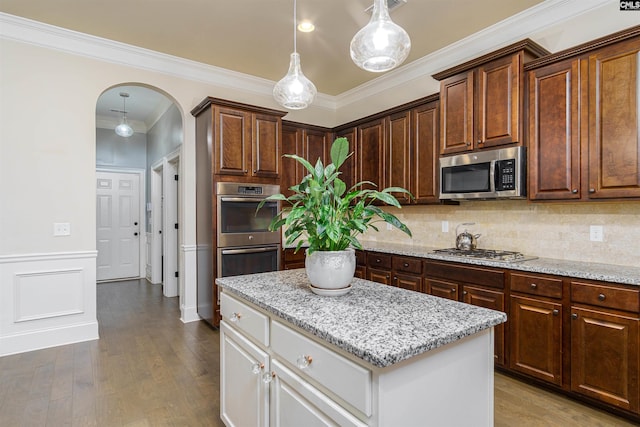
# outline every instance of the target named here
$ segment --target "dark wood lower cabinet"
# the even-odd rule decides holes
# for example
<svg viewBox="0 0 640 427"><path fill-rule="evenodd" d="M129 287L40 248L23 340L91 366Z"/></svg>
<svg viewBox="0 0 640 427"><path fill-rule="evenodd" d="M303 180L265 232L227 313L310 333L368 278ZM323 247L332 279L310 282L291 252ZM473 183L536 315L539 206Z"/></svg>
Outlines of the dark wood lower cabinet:
<svg viewBox="0 0 640 427"><path fill-rule="evenodd" d="M367 267L367 278L368 280L388 285L391 285L391 270L384 270Z"/></svg>
<svg viewBox="0 0 640 427"><path fill-rule="evenodd" d="M562 387L562 304L554 302L512 295L510 307L510 358L509 367L514 370L557 385Z"/></svg>
<svg viewBox="0 0 640 427"><path fill-rule="evenodd" d="M571 390L578 393L626 410L638 413L640 409L639 360L639 322L638 318L606 311L593 310L574 306L571 310L572 325L571 330Z"/></svg>
<svg viewBox="0 0 640 427"><path fill-rule="evenodd" d="M463 288L463 302L474 305L499 311L505 312L504 294L502 291L492 290L477 287L464 285ZM505 324L500 324L494 328L494 344L495 350L494 357L494 361L497 366L505 366Z"/></svg>
<svg viewBox="0 0 640 427"><path fill-rule="evenodd" d="M418 292L422 292L422 278L423 277L409 274L394 273L392 285L402 288Z"/></svg>
<svg viewBox="0 0 640 427"><path fill-rule="evenodd" d="M425 292L431 295L453 300L458 301L460 292L459 290L461 286L457 283L431 279L425 279Z"/></svg>

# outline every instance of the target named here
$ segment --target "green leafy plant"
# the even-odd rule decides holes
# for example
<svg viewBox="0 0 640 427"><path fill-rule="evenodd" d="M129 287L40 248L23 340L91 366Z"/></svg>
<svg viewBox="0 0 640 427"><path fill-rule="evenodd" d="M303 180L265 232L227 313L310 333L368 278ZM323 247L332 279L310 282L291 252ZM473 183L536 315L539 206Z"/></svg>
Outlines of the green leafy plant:
<svg viewBox="0 0 640 427"><path fill-rule="evenodd" d="M318 251L341 251L351 246L362 250L362 246L356 237L370 228L379 231L374 224L380 221L388 223L410 236L412 231L393 214L384 211L373 203L377 201L400 208L399 202L391 193L404 193L412 197L408 191L399 187L389 187L380 191L363 187L367 185L376 186L372 182L366 181L359 182L349 189L339 177L339 167L354 153L349 153L349 144L347 138L337 138L333 143L331 149L331 163L325 166L319 158L314 166L305 159L296 155L286 154L285 157L292 158L304 166L309 172L300 183L290 188L295 193L288 197L281 194L270 196L258 206L259 210L267 200L275 200L290 203L271 222L269 229L273 231L285 226L286 245L290 245L297 241L296 251L308 242L308 254Z"/></svg>

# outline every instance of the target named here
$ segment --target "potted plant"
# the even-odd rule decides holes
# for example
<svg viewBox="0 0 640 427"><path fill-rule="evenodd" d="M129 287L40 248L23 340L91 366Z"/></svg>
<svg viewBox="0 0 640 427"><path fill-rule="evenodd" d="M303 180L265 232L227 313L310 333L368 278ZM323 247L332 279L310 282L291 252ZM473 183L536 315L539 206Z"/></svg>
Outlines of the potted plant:
<svg viewBox="0 0 640 427"><path fill-rule="evenodd" d="M308 246L306 253L305 268L315 293L326 295L339 295L348 292L355 272L355 252L353 248L363 249L357 237L370 228L378 231L375 222L384 221L411 236L409 228L392 214L384 211L373 203L377 201L400 208L400 204L392 193L405 193L412 197L407 190L397 187L386 188L381 191L363 187L369 185L375 188L375 184L368 181L359 182L349 189L339 177L339 169L348 157L350 157L348 139L338 137L333 143L330 151L331 163L325 166L319 158L314 167L305 158L287 153L285 157L292 158L304 166L308 172L300 183L290 188L295 193L288 197L281 194L271 196L266 200L276 200L288 203L271 222L269 228L272 232L284 226L287 247L296 243L296 253L302 246ZM257 208L262 207L263 201Z"/></svg>

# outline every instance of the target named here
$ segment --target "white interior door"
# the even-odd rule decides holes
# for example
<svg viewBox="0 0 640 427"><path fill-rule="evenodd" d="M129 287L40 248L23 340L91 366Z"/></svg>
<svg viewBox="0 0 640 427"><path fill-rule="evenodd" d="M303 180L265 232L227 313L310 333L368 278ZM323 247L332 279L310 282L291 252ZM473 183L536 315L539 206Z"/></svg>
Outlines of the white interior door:
<svg viewBox="0 0 640 427"><path fill-rule="evenodd" d="M140 273L140 176L136 173L97 171L97 248L98 252L97 261L97 281L139 277Z"/></svg>

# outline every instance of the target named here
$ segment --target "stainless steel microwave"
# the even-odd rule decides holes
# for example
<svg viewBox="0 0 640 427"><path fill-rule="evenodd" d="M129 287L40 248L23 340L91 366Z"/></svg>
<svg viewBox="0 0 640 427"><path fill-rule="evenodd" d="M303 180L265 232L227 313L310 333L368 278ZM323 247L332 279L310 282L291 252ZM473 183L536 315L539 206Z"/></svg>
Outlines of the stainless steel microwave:
<svg viewBox="0 0 640 427"><path fill-rule="evenodd" d="M440 199L462 200L469 199L498 199L502 198L515 199L526 197L526 149L520 146L449 156L440 158L439 170L440 176Z"/></svg>

